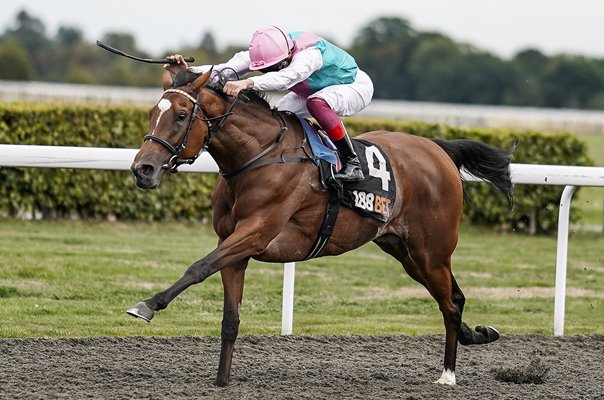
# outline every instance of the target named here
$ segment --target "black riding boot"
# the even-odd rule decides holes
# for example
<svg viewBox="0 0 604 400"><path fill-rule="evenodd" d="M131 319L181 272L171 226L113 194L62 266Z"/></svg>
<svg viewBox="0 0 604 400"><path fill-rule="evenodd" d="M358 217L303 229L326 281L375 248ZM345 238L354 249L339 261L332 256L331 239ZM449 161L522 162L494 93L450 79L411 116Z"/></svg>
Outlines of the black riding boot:
<svg viewBox="0 0 604 400"><path fill-rule="evenodd" d="M364 175L362 171L360 162L358 157L354 150L352 143L348 135L346 135L341 139L334 142L335 145L342 159L344 165L339 173L334 176L341 181L359 181L364 179Z"/></svg>

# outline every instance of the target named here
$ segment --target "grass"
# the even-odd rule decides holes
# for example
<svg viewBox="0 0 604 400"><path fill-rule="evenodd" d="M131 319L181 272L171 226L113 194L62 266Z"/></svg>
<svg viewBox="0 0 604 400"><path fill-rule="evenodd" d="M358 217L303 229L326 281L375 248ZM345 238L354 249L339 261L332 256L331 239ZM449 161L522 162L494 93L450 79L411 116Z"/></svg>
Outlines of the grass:
<svg viewBox="0 0 604 400"><path fill-rule="evenodd" d="M601 232L604 230L604 187L580 187L578 192L574 197L573 204L580 213L580 219L578 223L595 227ZM594 166L604 167L604 135L595 133L582 133L577 136L586 143L588 154L594 163Z"/></svg>
<svg viewBox="0 0 604 400"><path fill-rule="evenodd" d="M218 274L184 292L150 324L125 316L125 309L163 289L176 280L191 263L207 254L215 246L216 238L208 226L191 224L95 223L67 221L49 222L2 219L0 223L0 337L76 337L106 335L219 335L222 316L222 286ZM338 257L321 258L297 264L294 325L295 334L419 334L443 332L442 319L436 303L425 290L407 276L399 264L371 243L357 250ZM552 333L556 242L554 237L532 237L516 234L500 234L488 229L464 227L454 257L454 273L467 298L464 318L470 325L491 324L506 333ZM566 327L566 334L604 333L604 237L601 233L578 230L570 238ZM252 262L247 272L240 333L275 334L280 333L282 274L282 265Z"/></svg>

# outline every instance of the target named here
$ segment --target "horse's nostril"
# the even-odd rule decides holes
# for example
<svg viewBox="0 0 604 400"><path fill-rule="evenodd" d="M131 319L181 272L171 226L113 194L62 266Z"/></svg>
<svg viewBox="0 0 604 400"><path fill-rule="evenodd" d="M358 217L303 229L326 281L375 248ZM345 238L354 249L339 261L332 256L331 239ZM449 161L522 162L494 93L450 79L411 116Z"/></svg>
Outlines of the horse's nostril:
<svg viewBox="0 0 604 400"><path fill-rule="evenodd" d="M154 167L150 165L146 164L142 164L144 165L140 165L137 169L138 173L142 176L148 176L152 175L154 171Z"/></svg>

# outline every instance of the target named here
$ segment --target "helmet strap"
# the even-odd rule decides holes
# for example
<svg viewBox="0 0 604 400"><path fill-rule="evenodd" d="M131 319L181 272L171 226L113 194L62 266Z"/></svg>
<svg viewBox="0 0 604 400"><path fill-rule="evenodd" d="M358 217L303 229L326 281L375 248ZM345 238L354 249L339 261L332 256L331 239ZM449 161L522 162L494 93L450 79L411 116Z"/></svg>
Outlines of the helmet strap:
<svg viewBox="0 0 604 400"><path fill-rule="evenodd" d="M283 69L289 66L289 65L291 61L291 55L284 60L279 63L279 70Z"/></svg>

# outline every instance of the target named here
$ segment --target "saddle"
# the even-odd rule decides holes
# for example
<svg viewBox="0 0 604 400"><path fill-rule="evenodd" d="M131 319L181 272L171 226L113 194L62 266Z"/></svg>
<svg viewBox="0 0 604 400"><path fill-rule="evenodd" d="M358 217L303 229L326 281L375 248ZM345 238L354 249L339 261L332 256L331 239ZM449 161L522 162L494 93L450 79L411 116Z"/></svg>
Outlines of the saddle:
<svg viewBox="0 0 604 400"><path fill-rule="evenodd" d="M335 225L340 205L344 205L358 213L363 217L376 219L382 222L387 222L391 215L396 195L396 186L390 162L386 154L375 144L364 140L356 139L351 140L361 163L361 167L365 176L364 180L356 182L340 182L334 176L342 166L335 146L319 126L305 119L299 118L313 154L313 159L319 169L321 184L331 194L329 199L319 235L314 245L305 259L313 258L325 247Z"/></svg>

